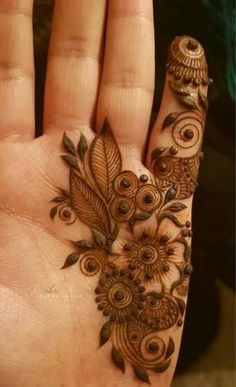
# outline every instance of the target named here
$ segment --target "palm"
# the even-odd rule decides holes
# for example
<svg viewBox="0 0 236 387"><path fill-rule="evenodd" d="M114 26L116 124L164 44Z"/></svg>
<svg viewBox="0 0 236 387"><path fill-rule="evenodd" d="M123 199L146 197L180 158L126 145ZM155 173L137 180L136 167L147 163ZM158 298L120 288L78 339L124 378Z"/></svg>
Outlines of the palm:
<svg viewBox="0 0 236 387"><path fill-rule="evenodd" d="M32 10L32 0L22 1L19 7L8 0L0 0L0 42L0 64L5 63L0 81L0 96L5 103L1 112L0 149L0 283L1 289L0 346L1 382L3 387L24 386L110 386L114 379L117 386L136 385L132 372L126 367L127 376L119 382L105 347L98 354L99 332L104 323L104 316L96 310L100 307L108 321L110 336L114 325L128 321L137 326L144 339L155 332L150 319L137 320L101 305L101 297L94 303L94 292L99 278L92 271L99 269L100 275L120 276L126 256L128 262L143 243L146 249L146 259L150 259L150 251L156 251L159 261L150 270L144 262L135 279L147 283L149 297L162 297L163 305L172 311L157 331L168 330L176 343L180 340L188 278L191 271L189 252L191 197L195 187L206 104L207 70L203 51L199 43L188 37L176 39L168 65L168 71L161 108L148 144L147 138L154 87L154 51L152 1L142 3L111 1L109 7L105 51L102 44L106 7L106 0L80 0L56 1L55 11L47 74L43 136L34 140L33 81L31 74L33 65L31 23L28 17ZM164 345L163 353L159 356L160 346L152 340L151 352L144 358L122 338L113 340L113 363L124 371L125 362L133 366L136 378L147 382L155 367L160 386L169 386L173 374L177 356L172 339L164 335L160 341ZM132 172L137 185L131 199L116 190L115 182L125 169ZM75 241L87 241L93 244L92 265L81 268L81 262L87 250ZM112 128L105 143L103 131L98 138L93 127L101 128L106 116ZM149 189L145 206L140 205L138 195L141 186L146 184ZM85 160L76 148L82 134L86 140ZM134 290L131 298L142 308L146 299ZM143 292L133 277L127 278L125 286ZM75 146L72 153L64 141L64 150L62 145L63 131ZM93 139L102 138L103 143L98 152L91 144ZM79 169L67 161L59 157L65 153L79 164ZM4 45L7 35L15 44L9 52ZM117 195L122 197L122 206L111 208ZM15 39L17 22L24 33ZM150 231L148 237L141 229L146 221ZM130 239L134 253L124 246ZM102 341L108 341L108 333L103 331ZM101 254L105 255L105 265L98 260ZM168 263L163 255L164 250L170 255ZM142 163L142 154L147 145L148 150ZM173 251L177 251L178 260L174 262ZM168 221L160 232L163 219ZM176 62L176 49L181 59ZM124 297L122 288L117 297ZM102 55L104 59L102 66L99 60ZM178 331L171 330L175 324ZM154 324L161 324L157 318ZM100 203L96 209L96 199ZM114 232L119 225L119 233Z"/></svg>
<svg viewBox="0 0 236 387"><path fill-rule="evenodd" d="M66 186L66 175L62 171L56 145L50 145L47 138L43 138L34 144L27 144L15 146L11 144L2 146L1 155L7 167L1 169L1 181L4 188L1 192L1 248L0 252L1 262L1 310L5 312L1 314L1 364L5 366L6 374L2 373L1 378L8 386L18 382L22 367L25 369L26 379L22 378L22 383L32 383L45 377L48 385L55 385L60 382L60 378L55 378L55 373L60 373L60 352L66 350L67 356L66 360L72 369L77 366L77 357L81 358L82 353L79 349L83 344L83 338L88 335L86 327L91 326L90 336L96 341L96 334L93 328L93 320L89 317L94 314L94 307L90 300L92 291L83 277L76 271L64 272L59 269L70 249L67 244L66 234L69 235L66 227L59 224L55 227L49 216L50 206L50 201L56 193L56 186L62 185ZM82 355L91 357L92 347L87 343ZM44 368L47 364L48 370L54 370L51 381ZM78 225L76 231L77 239L82 235ZM12 365L11 377L7 371L7 365ZM32 379L28 378L30 374L34 375ZM42 207L42 197L45 204ZM74 233L70 231L71 238Z"/></svg>
<svg viewBox="0 0 236 387"><path fill-rule="evenodd" d="M45 136L30 144L1 144L1 157L3 161L0 179L4 188L1 192L1 247L0 251L1 263L1 310L6 312L2 314L0 322L1 336L1 364L5 364L6 374L2 373L2 379L6 378L6 386L19 382L22 367L26 370L21 382L31 384L38 379L44 384L56 386L61 380L61 371L60 357L66 353L66 365L73 373L78 367L78 360L88 364L79 371L79 380L87 379L91 368L95 371L91 378L92 385L98 378L102 378L101 371L103 367L97 365L97 358L94 349L98 342L98 319L103 324L103 316L97 316L96 307L92 301L97 280L93 278L88 280L77 269L66 271L59 270L68 254L73 250L69 241L83 239L88 236L88 232L80 221L69 227L59 219L52 220L49 215L53 205L50 200L59 195L58 187L68 189L68 173L60 158L59 151L61 143L61 134L55 134L50 139ZM135 166L138 173L146 172L140 163L128 158L127 163ZM93 138L90 128L82 131L88 137ZM6 364L12 365L13 372L9 375ZM103 359L104 367L108 367L108 359ZM45 373L45 366L51 372ZM75 374L74 381L78 380ZM33 378L28 377L32 374Z"/></svg>

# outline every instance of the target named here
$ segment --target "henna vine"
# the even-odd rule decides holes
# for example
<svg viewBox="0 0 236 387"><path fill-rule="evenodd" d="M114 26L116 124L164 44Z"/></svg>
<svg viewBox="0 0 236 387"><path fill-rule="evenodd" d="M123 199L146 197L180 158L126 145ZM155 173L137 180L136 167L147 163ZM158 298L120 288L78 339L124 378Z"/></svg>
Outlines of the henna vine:
<svg viewBox="0 0 236 387"><path fill-rule="evenodd" d="M125 373L126 362L131 364L137 379L149 383L148 371L164 372L169 366L176 347L169 328L182 326L185 309L185 300L188 290L189 278L192 272L190 243L192 235L191 224L183 215L186 206L183 201L192 195L196 186L207 101L201 90L209 83L205 58L202 47L196 40L188 37L177 38L171 45L167 67L170 78L169 85L182 110L171 113L164 120L162 130L170 138L170 147L159 147L152 152L151 163L153 174L137 176L131 171L122 169L121 155L109 124L105 121L101 132L89 145L84 135L81 135L77 148L65 133L63 142L66 153L62 157L69 167L69 192L61 190L61 194L52 200L55 204L50 213L52 220L57 216L68 225L76 221L84 222L91 229L91 239L74 241L74 251L66 259L63 269L73 265L78 262L81 273L87 276L97 276L98 280L95 290L95 300L98 310L103 313L105 321L100 331L100 345L111 342L111 357L115 365ZM167 221L172 223L177 232L170 234L165 233L162 224Z"/></svg>

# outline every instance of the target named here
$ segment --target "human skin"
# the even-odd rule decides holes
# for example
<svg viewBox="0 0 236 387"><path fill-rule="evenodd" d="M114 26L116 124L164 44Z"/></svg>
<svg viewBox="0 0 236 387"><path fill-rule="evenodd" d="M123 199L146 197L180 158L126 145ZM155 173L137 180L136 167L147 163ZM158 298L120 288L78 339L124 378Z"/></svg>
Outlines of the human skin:
<svg viewBox="0 0 236 387"><path fill-rule="evenodd" d="M94 293L98 280L97 276L88 277L81 273L77 264L61 270L66 258L73 250L69 241L92 240L91 227L78 219L70 227L56 217L50 218L53 197L58 196L58 189L70 190L68 167L59 156L65 153L62 142L64 131L76 146L82 133L86 138L90 147L95 135L99 134L106 118L109 122L122 162L122 170L131 170L139 177L143 174L150 176L155 173L155 157L151 163L152 151L159 147L170 147L174 145L162 128L165 117L174 112L195 114L190 102L180 102L181 91L173 92L168 83L173 81L173 75L167 74L160 111L149 136L148 131L153 100L155 71L153 11L151 0L110 0L109 4L104 0L56 0L48 61L45 97L43 135L35 140L34 113L34 73L32 27L32 0L1 0L0 6L0 231L0 378L2 387L36 387L141 386L143 382L135 378L131 363L126 359L126 368L124 376L113 363L110 355L111 345L109 341L99 349L99 333L106 320L94 301ZM175 343L175 349L169 366L165 372L157 373L147 370L152 385L167 387L171 384L178 355L182 330L180 326L171 328L170 333ZM192 191L183 197L178 190L179 202L184 203L184 211L181 222L191 222ZM201 101L206 101L207 83L193 86L189 85L191 97L195 101L201 94ZM181 148L179 152L179 158L199 156L202 133L200 129L200 139L187 153ZM165 234L174 234L175 225L170 221L163 226ZM204 126L205 114L198 99L197 108L200 113L200 122ZM186 240L191 245L191 237ZM158 177L156 184L161 185Z"/></svg>

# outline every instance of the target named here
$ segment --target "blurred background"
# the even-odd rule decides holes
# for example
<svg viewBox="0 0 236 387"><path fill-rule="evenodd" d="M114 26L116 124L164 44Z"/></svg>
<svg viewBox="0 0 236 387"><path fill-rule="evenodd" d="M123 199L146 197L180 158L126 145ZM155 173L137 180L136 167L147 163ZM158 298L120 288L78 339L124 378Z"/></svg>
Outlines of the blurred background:
<svg viewBox="0 0 236 387"><path fill-rule="evenodd" d="M201 166L199 181L200 185L195 196L193 214L194 237L193 242L193 257L194 272L191 283L188 307L182 345L173 387L235 387L235 347L234 272L234 161L235 91L235 7L234 0L154 0L154 8L156 43L156 60L157 66L155 98L153 106L153 120L157 114L165 75L164 70L168 46L174 36L188 34L198 39L205 48L209 65L209 75L215 80L209 91L210 108L207 121L203 151L205 156ZM53 6L53 0L35 0L34 21L36 78L36 100L37 132L39 135L42 125L43 97L48 44Z"/></svg>

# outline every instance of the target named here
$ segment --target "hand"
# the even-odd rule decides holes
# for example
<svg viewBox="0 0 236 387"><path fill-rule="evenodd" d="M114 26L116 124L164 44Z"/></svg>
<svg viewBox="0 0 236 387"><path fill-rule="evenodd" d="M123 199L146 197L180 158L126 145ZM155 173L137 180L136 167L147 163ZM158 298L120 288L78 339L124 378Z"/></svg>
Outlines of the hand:
<svg viewBox="0 0 236 387"><path fill-rule="evenodd" d="M0 345L1 387L139 386L141 380L162 387L170 386L176 362L180 341L189 279L192 269L190 261L191 227L191 202L196 183L207 101L206 96L208 81L207 68L202 47L196 40L188 37L176 38L172 44L168 59L166 80L160 112L148 140L148 129L154 93L154 35L152 1L111 0L108 7L105 0L56 0L47 71L43 136L34 140L34 82L32 32L32 0L0 0L0 166L0 282L1 290Z"/></svg>

